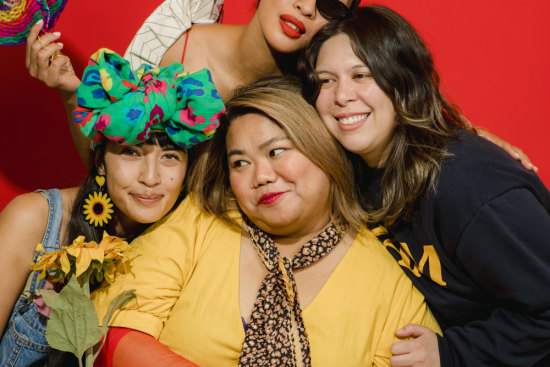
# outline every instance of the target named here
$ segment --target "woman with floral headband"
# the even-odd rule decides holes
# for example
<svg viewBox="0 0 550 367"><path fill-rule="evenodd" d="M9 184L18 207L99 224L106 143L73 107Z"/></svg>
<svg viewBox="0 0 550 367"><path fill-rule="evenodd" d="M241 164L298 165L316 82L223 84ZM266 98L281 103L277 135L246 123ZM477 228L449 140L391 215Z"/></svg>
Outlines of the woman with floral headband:
<svg viewBox="0 0 550 367"><path fill-rule="evenodd" d="M189 163L191 147L211 137L218 125L218 116L223 110L223 104L214 87L208 71L202 70L195 73L183 73L181 65L155 69L144 67L132 73L128 63L117 55L107 50L101 50L92 56L81 87L77 93L82 106L77 110L80 130L94 142L94 163L83 186L59 190L55 189L25 194L14 199L0 214L0 246L3 255L0 264L1 287L0 320L3 335L0 346L0 366L28 366L34 363L45 363L50 349L45 339L45 326L48 311L35 296L35 290L45 286L45 278L37 282L38 272L32 273L28 280L29 264L40 254L34 251L39 242L49 252L69 243L79 235L85 235L87 241L100 241L104 231L131 240L151 224L162 218L185 196L184 181Z"/></svg>

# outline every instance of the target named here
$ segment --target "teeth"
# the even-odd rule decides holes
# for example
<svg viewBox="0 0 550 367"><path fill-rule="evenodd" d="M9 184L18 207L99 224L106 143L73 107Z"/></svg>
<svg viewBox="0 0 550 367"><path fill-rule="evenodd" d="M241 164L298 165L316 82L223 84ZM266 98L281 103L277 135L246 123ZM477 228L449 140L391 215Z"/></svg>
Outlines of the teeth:
<svg viewBox="0 0 550 367"><path fill-rule="evenodd" d="M300 33L302 33L300 29L294 24L287 21L284 21L286 24L297 32Z"/></svg>
<svg viewBox="0 0 550 367"><path fill-rule="evenodd" d="M349 125L354 124L362 120L367 118L370 114L371 113L367 113L365 114L352 116L352 117L338 119L339 123L346 125Z"/></svg>

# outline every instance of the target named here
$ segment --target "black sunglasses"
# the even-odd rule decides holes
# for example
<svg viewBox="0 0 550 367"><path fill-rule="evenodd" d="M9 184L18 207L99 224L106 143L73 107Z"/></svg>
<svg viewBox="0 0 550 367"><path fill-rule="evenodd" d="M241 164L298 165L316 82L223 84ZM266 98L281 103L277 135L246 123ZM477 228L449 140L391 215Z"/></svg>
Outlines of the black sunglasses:
<svg viewBox="0 0 550 367"><path fill-rule="evenodd" d="M353 0L349 9L345 4L338 0L316 0L316 6L320 14L327 19L332 20L336 20L345 18L351 16L351 10L356 6L359 1Z"/></svg>

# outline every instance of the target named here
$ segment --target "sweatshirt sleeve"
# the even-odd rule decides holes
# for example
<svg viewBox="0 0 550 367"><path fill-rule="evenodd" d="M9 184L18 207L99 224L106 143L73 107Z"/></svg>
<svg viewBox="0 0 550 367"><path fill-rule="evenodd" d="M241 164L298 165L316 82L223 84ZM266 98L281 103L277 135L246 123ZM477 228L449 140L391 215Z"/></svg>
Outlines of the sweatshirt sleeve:
<svg viewBox="0 0 550 367"><path fill-rule="evenodd" d="M550 352L550 214L530 191L524 188L514 188L485 203L473 216L460 237L455 255L458 262L481 290L487 294L488 300L496 306L486 318L446 329L444 338L439 337L439 346L442 366L532 366Z"/></svg>

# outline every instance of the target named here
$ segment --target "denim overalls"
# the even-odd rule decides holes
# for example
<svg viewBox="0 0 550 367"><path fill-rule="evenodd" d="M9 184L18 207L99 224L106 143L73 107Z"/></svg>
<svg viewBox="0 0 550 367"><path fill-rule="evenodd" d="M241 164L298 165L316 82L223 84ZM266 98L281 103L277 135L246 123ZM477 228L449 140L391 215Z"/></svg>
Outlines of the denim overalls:
<svg viewBox="0 0 550 367"><path fill-rule="evenodd" d="M25 290L19 297L12 311L0 343L0 367L12 367L17 366L21 367L45 365L50 348L45 337L46 323L48 318L39 312L32 298L36 289L42 289L45 284L45 277L37 282L39 271L35 271L30 274ZM59 231L62 215L62 203L60 191L55 189L45 191L41 190L35 191L47 197L49 209L48 224L42 242L45 251L50 252L59 249ZM39 253L35 253L34 259L35 261Z"/></svg>

